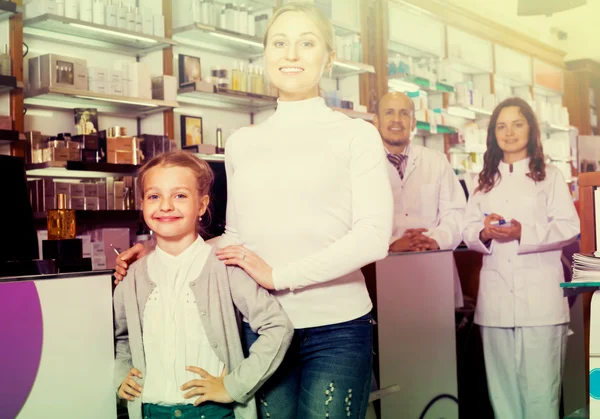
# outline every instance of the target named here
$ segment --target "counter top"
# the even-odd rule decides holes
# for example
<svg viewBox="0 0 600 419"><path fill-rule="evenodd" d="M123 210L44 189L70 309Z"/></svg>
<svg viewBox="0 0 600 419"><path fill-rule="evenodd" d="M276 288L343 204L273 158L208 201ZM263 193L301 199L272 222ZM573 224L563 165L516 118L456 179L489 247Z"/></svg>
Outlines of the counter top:
<svg viewBox="0 0 600 419"><path fill-rule="evenodd" d="M413 252L415 251L407 252L390 252L388 253L388 257L393 256L407 256L411 255L427 253L431 254L449 252L461 252L470 251L466 246L462 245L453 250L430 250L419 252Z"/></svg>
<svg viewBox="0 0 600 419"><path fill-rule="evenodd" d="M78 277L82 277L104 275L112 275L113 270L98 270L96 271L73 272L67 273L50 274L30 275L21 276L5 277L0 277L0 283L7 282L27 281L36 280L62 279L69 278Z"/></svg>

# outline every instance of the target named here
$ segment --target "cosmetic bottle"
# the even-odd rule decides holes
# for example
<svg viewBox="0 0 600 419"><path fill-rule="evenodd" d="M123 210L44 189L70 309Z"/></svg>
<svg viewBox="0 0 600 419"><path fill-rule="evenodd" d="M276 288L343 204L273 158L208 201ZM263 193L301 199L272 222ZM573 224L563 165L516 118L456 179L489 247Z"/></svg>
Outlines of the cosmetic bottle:
<svg viewBox="0 0 600 419"><path fill-rule="evenodd" d="M239 32L243 34L248 34L248 12L245 4L241 4L239 8Z"/></svg>
<svg viewBox="0 0 600 419"><path fill-rule="evenodd" d="M239 6L235 3L233 6L233 26L232 30L235 32L239 33L242 31L240 30L241 24L240 20L241 16Z"/></svg>
<svg viewBox="0 0 600 419"><path fill-rule="evenodd" d="M224 28L231 31L235 31L235 11L232 3L227 3L225 7L225 24Z"/></svg>
<svg viewBox="0 0 600 419"><path fill-rule="evenodd" d="M200 22L207 25L213 25L214 17L214 11L212 5L208 0L204 0L201 4L201 10L200 14L201 20Z"/></svg>
<svg viewBox="0 0 600 419"><path fill-rule="evenodd" d="M247 20L246 26L247 30L247 34L251 36L255 36L256 35L255 30L255 17L253 13L253 9L252 7L248 7L246 12Z"/></svg>
<svg viewBox="0 0 600 419"><path fill-rule="evenodd" d="M231 74L231 86L232 90L236 90L237 91L241 90L240 87L240 78L239 71L237 63L235 63L232 69Z"/></svg>
<svg viewBox="0 0 600 419"><path fill-rule="evenodd" d="M128 7L121 2L120 3L117 12L117 27L120 29L127 29L127 21Z"/></svg>
<svg viewBox="0 0 600 419"><path fill-rule="evenodd" d="M263 70L262 68L258 68L258 73L256 83L257 83L256 92L258 94L263 95L265 94L264 81L264 77Z"/></svg>
<svg viewBox="0 0 600 419"><path fill-rule="evenodd" d="M114 27L118 27L118 7L116 3L116 0L109 0L109 2L106 6L106 10L105 14L106 24L108 26Z"/></svg>
<svg viewBox="0 0 600 419"><path fill-rule="evenodd" d="M10 76L12 72L11 58L8 50L8 46L6 43L2 54L0 54L0 74L8 76Z"/></svg>
<svg viewBox="0 0 600 419"><path fill-rule="evenodd" d="M57 200L56 209L47 210L47 221L48 239L51 240L74 239L76 234L75 210L67 209L67 196L64 194L57 194Z"/></svg>
<svg viewBox="0 0 600 419"><path fill-rule="evenodd" d="M92 22L93 20L93 5L92 0L80 0L79 5L79 19L86 22Z"/></svg>
<svg viewBox="0 0 600 419"><path fill-rule="evenodd" d="M224 151L223 139L222 130L219 126L216 131L216 150L217 154L224 154L225 149Z"/></svg>
<svg viewBox="0 0 600 419"><path fill-rule="evenodd" d="M224 6L221 10L219 18L219 27L223 29L226 29L226 17L225 10Z"/></svg>
<svg viewBox="0 0 600 419"><path fill-rule="evenodd" d="M201 23L202 21L202 5L203 1L201 0L192 0L191 6L191 10L192 22L197 23Z"/></svg>
<svg viewBox="0 0 600 419"><path fill-rule="evenodd" d="M239 81L239 90L244 92L248 91L247 87L247 83L248 75L245 68L244 63L245 62L241 61L240 60L238 73Z"/></svg>
<svg viewBox="0 0 600 419"><path fill-rule="evenodd" d="M144 8L141 14L142 16L142 32L147 35L153 35L154 31L154 20L153 15L151 10L146 8L145 10Z"/></svg>
<svg viewBox="0 0 600 419"><path fill-rule="evenodd" d="M143 31L143 17L139 8L140 7L136 7L135 10L135 32L140 33L144 32Z"/></svg>
<svg viewBox="0 0 600 419"><path fill-rule="evenodd" d="M66 15L65 14L65 0L57 0L56 3L56 5L57 15L62 16Z"/></svg>
<svg viewBox="0 0 600 419"><path fill-rule="evenodd" d="M65 17L73 19L78 19L78 7L77 0L65 0Z"/></svg>
<svg viewBox="0 0 600 419"><path fill-rule="evenodd" d="M128 8L126 16L127 24L127 28L125 28L129 31L135 32L136 26L136 19L135 8L132 6L128 6Z"/></svg>
<svg viewBox="0 0 600 419"><path fill-rule="evenodd" d="M95 0L93 6L93 23L101 25L105 25L106 23L105 12L106 14L106 7L104 0Z"/></svg>

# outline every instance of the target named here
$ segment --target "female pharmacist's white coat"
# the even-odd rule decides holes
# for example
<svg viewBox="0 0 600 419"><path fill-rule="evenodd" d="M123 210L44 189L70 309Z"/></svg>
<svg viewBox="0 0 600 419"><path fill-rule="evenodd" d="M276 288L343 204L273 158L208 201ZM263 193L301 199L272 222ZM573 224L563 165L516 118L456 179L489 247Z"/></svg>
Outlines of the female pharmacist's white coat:
<svg viewBox="0 0 600 419"><path fill-rule="evenodd" d="M521 419L556 418L560 403L560 385L565 358L569 316L568 303L559 285L564 280L561 259L562 248L577 238L579 231L579 220L567 185L559 169L546 165L546 179L536 183L528 175L530 158L511 164L499 163L501 178L489 193L476 192L469 200L465 217L464 241L470 248L484 254L480 279L475 321L481 328L488 386L496 419ZM507 220L514 219L521 223L521 239L507 242L493 240L488 249L479 239L484 223L485 214L497 213Z"/></svg>
<svg viewBox="0 0 600 419"><path fill-rule="evenodd" d="M407 229L418 228L427 228L429 236L437 242L441 250L454 250L460 243L462 239L462 224L466 203L465 194L454 172L445 156L436 151L411 143L408 155L408 159L403 180L390 162L389 167L390 180L394 198L394 225L391 243L400 238ZM458 273L454 266L455 307L463 306L462 290Z"/></svg>
<svg viewBox="0 0 600 419"><path fill-rule="evenodd" d="M576 239L580 231L579 219L565 180L557 168L546 165L546 179L537 183L527 176L529 158L513 164L512 174L508 164L499 162L501 178L493 189L487 193L477 192L470 197L465 217L464 241L470 249L478 251L484 254L480 278L475 323L483 326L512 328L517 327L557 325L570 322L568 304L559 285L564 279L561 258L562 248ZM489 249L480 241L479 236L484 226L485 214L496 213L508 220L515 219L522 224L521 239L502 243L493 239Z"/></svg>

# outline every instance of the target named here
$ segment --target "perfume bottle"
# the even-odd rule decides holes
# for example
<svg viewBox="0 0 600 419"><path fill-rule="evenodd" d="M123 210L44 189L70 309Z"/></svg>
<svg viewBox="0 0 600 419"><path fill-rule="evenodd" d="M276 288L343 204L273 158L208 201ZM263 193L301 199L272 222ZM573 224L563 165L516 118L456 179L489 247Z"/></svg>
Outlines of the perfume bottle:
<svg viewBox="0 0 600 419"><path fill-rule="evenodd" d="M76 233L75 210L67 209L66 200L66 194L57 194L57 209L52 209L47 211L47 221L48 239L51 240L73 239L76 237Z"/></svg>
<svg viewBox="0 0 600 419"><path fill-rule="evenodd" d="M223 138L222 130L219 126L216 131L216 150L217 154L224 154L225 149L224 151Z"/></svg>
<svg viewBox="0 0 600 419"><path fill-rule="evenodd" d="M12 72L11 58L9 53L8 50L8 45L4 44L4 51L0 56L0 74L10 76Z"/></svg>

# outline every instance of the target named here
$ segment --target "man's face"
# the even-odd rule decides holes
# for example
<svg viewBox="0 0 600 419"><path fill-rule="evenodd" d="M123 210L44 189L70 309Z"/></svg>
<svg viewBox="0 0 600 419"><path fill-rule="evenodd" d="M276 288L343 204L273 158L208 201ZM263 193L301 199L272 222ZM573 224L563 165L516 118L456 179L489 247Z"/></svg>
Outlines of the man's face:
<svg viewBox="0 0 600 419"><path fill-rule="evenodd" d="M416 125L416 121L414 117L414 109L412 101L409 97L403 94L387 94L382 99L379 106L379 111L374 120L375 125L378 129L383 140L387 144L391 146L404 146L409 142L411 133L414 129Z"/></svg>

